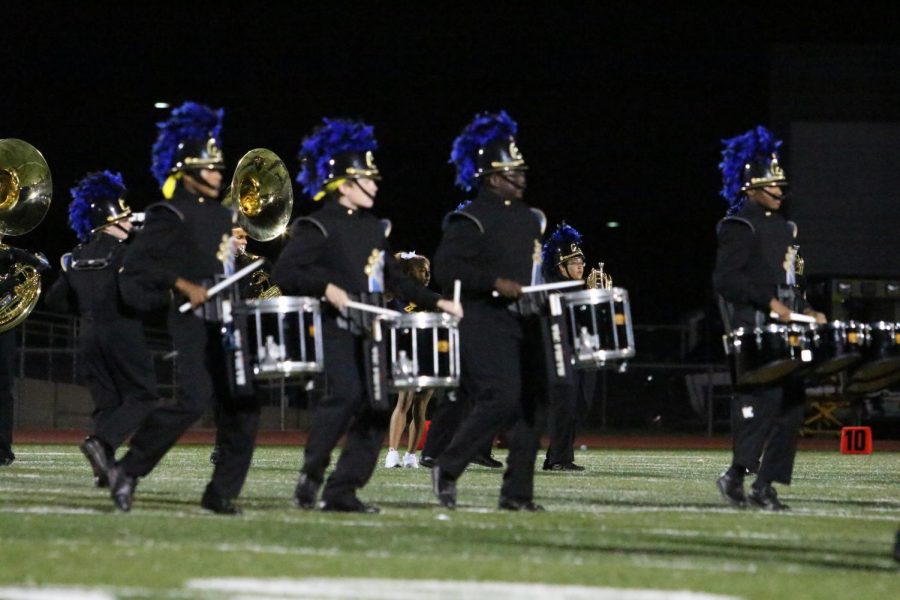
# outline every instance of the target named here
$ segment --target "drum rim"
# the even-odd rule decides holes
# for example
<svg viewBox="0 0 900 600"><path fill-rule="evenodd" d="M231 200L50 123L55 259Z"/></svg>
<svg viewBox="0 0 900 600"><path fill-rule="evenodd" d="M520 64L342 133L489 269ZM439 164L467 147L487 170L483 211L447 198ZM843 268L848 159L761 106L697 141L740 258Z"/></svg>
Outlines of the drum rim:
<svg viewBox="0 0 900 600"><path fill-rule="evenodd" d="M260 363L256 363L252 365L253 374L254 378L268 379L282 377L290 378L292 374L300 374L321 373L324 369L323 361L319 360L317 361L280 361L276 363L273 368L265 369L260 369Z"/></svg>
<svg viewBox="0 0 900 600"><path fill-rule="evenodd" d="M589 300L589 302L581 302L581 304L598 304L602 302L608 302L610 298L617 302L628 301L628 293L627 289L619 287L614 287L609 289L589 289L570 292L562 293L562 297L570 304L575 304L580 300Z"/></svg>
<svg viewBox="0 0 900 600"><path fill-rule="evenodd" d="M443 376L434 376L425 375L421 376L402 377L399 384L396 379L389 380L389 388L393 391L405 391L421 389L450 388L455 388L459 387L459 377Z"/></svg>
<svg viewBox="0 0 900 600"><path fill-rule="evenodd" d="M266 313L277 313L293 311L299 309L304 309L303 312L312 312L320 308L321 302L316 298L304 296L278 296L280 297L261 299L247 299L237 303L232 307L232 312L252 312L256 311Z"/></svg>
<svg viewBox="0 0 900 600"><path fill-rule="evenodd" d="M409 313L391 317L385 317L384 320L387 325L392 328L410 328L421 329L437 326L452 328L457 328L460 320L456 317L447 313L422 311L424 312Z"/></svg>

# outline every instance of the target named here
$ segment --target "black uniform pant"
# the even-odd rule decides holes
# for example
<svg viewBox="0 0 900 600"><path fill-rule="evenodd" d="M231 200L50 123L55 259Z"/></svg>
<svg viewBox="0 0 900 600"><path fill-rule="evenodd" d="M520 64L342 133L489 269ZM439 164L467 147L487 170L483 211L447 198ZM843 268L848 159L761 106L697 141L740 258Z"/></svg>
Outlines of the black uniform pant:
<svg viewBox="0 0 900 600"><path fill-rule="evenodd" d="M154 366L147 347L142 324L138 321L122 320L101 323L90 319L82 319L83 327L80 341L83 360L83 377L91 393L94 405L92 416L95 436L105 443L111 450L117 449L139 427L158 399Z"/></svg>
<svg viewBox="0 0 900 600"><path fill-rule="evenodd" d="M422 452L422 456L436 459L450 443L457 430L471 409L471 404L463 389L447 391L438 401L432 415L431 422ZM476 457L480 456L489 457L492 453L493 439L490 439L484 447L475 454Z"/></svg>
<svg viewBox="0 0 900 600"><path fill-rule="evenodd" d="M804 414L804 392L802 382L792 380L784 385L761 387L738 391L732 400L732 419L734 463L745 467L752 473L758 473L758 478L763 481L790 484L792 475L799 430Z"/></svg>
<svg viewBox="0 0 900 600"><path fill-rule="evenodd" d="M550 440L546 455L546 461L547 465L558 464L565 464L574 462L574 443L577 425L578 421L590 411L597 380L597 371L576 370L574 375L575 379L575 384L571 386L557 386L550 389L550 400L548 408L548 431Z"/></svg>
<svg viewBox="0 0 900 600"><path fill-rule="evenodd" d="M470 461L500 431L505 429L509 450L501 491L501 497L524 501L532 500L533 494L534 465L539 444L538 429L535 422L536 400L539 381L533 379L543 372L533 361L543 355L537 323L521 319L504 308L469 305L465 319L460 322L460 340L462 383L473 405L472 410L462 423L449 445L436 461L445 476L455 479L461 475Z"/></svg>
<svg viewBox="0 0 900 600"><path fill-rule="evenodd" d="M14 383L16 348L16 334L14 330L0 333L0 459L12 456L12 442L14 419L14 397L12 392Z"/></svg>
<svg viewBox="0 0 900 600"><path fill-rule="evenodd" d="M301 472L313 481L322 482L333 451L340 437L346 433L345 442L334 471L329 476L322 494L322 499L327 502L339 501L355 495L369 480L374 471L383 440L389 424L391 412L374 410L369 400L365 379L364 340L338 327L332 318L323 318L323 335L326 393L313 407L311 431L304 455L304 462Z"/></svg>
<svg viewBox="0 0 900 600"><path fill-rule="evenodd" d="M179 395L175 404L158 406L151 411L132 438L129 451L120 463L127 475L138 477L146 476L152 470L186 430L211 408L216 410L220 453L207 492L229 500L238 496L246 478L253 454L259 422L259 406L252 400L242 402L229 395L226 368L226 358L219 324L206 322L190 313L185 315L178 313L177 308L169 312L169 329L177 355L176 381Z"/></svg>

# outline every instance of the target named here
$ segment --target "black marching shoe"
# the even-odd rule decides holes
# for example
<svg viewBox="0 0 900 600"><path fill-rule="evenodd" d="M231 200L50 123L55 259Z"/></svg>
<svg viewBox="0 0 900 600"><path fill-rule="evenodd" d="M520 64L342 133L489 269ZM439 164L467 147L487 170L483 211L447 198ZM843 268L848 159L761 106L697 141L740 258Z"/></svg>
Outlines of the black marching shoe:
<svg viewBox="0 0 900 600"><path fill-rule="evenodd" d="M427 456L423 456L419 461L420 465L427 468L433 468L435 461L434 457Z"/></svg>
<svg viewBox="0 0 900 600"><path fill-rule="evenodd" d="M301 473L294 494L294 501L297 507L306 510L311 510L316 507L317 497L321 483L313 480L305 473Z"/></svg>
<svg viewBox="0 0 900 600"><path fill-rule="evenodd" d="M578 465L573 462L567 462L565 463L554 463L549 465L545 463L544 470L555 471L565 471L576 472L583 471L586 469L582 466Z"/></svg>
<svg viewBox="0 0 900 600"><path fill-rule="evenodd" d="M716 484L723 499L734 507L739 508L745 508L747 505L747 500L743 484L743 482L725 472L716 480Z"/></svg>
<svg viewBox="0 0 900 600"><path fill-rule="evenodd" d="M93 472L95 487L104 488L109 486L109 477L108 472L110 465L110 453L107 449L106 445L98 438L94 436L88 436L79 446L81 451L87 459Z"/></svg>
<svg viewBox="0 0 900 600"><path fill-rule="evenodd" d="M354 496L330 500L322 500L321 505L321 510L327 512L348 512L357 513L376 514L381 511L377 506L364 503Z"/></svg>
<svg viewBox="0 0 900 600"><path fill-rule="evenodd" d="M501 497L498 504L498 508L502 510L513 511L538 512L544 512L545 508L541 505L537 504L530 500L526 501L503 497Z"/></svg>
<svg viewBox="0 0 900 600"><path fill-rule="evenodd" d="M15 456L12 452L8 454L3 454L0 458L0 467L4 466L8 466L12 464L15 460Z"/></svg>
<svg viewBox="0 0 900 600"><path fill-rule="evenodd" d="M224 498L215 493L211 493L207 490L203 495L200 503L201 507L217 514L238 516L242 514L241 508L234 504L231 499Z"/></svg>
<svg viewBox="0 0 900 600"><path fill-rule="evenodd" d="M137 482L137 478L129 476L125 473L121 466L116 465L110 468L109 473L110 494L116 508L123 512L130 512L133 502L133 497Z"/></svg>
<svg viewBox="0 0 900 600"><path fill-rule="evenodd" d="M778 499L776 491L771 485L767 485L760 489L752 486L747 498L750 504L761 509L771 511L778 511L789 510L789 506L783 503Z"/></svg>
<svg viewBox="0 0 900 600"><path fill-rule="evenodd" d="M495 469L503 467L503 463L495 459L490 455L480 455L482 456L477 456L470 461L472 465L473 464Z"/></svg>
<svg viewBox="0 0 900 600"><path fill-rule="evenodd" d="M455 481L445 476L440 467L436 465L432 468L431 474L432 478L433 490L441 506L453 510L456 506L456 497L457 493L456 488Z"/></svg>

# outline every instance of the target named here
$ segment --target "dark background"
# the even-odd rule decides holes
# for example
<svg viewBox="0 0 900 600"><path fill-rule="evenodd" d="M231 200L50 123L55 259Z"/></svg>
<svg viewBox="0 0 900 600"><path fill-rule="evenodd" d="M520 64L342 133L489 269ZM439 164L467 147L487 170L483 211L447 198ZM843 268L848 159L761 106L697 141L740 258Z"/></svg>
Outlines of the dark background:
<svg viewBox="0 0 900 600"><path fill-rule="evenodd" d="M358 117L374 125L380 145L378 162L384 176L375 211L394 222L393 247L431 255L439 239L441 217L466 197L452 186L454 173L447 161L452 140L477 111L505 108L520 124L519 144L530 167L527 201L545 210L552 226L563 218L583 232L589 261L604 261L616 284L629 289L636 323L668 323L709 305L709 279L715 252L714 226L727 207L718 194L720 140L762 123L773 127L789 143L794 121L886 123L900 123L896 13L869 11L859 3L823 8L714 5L676 8L616 3L374 3L366 6L298 1L280 9L264 3L93 4L32 2L4 10L0 136L22 138L42 150L52 170L55 196L48 217L34 232L7 242L45 252L54 261L76 243L65 222L69 187L88 171L106 168L123 172L132 207L138 210L160 198L149 168L155 125L169 113L152 107L160 99L176 105L187 99L225 108L224 149L231 166L250 148L267 146L282 157L296 176L299 142L323 116ZM897 187L879 185L869 217L875 226L897 228ZM820 267L834 255L855 256L855 244L865 244L865 222L848 239L815 238ZM879 242L888 263L866 273L898 274L896 234ZM887 152L875 165L865 152L855 168L897 173L897 156ZM310 212L315 206L295 188L294 216ZM841 194L831 194L839 221L852 209ZM250 250L273 257L279 250L276 244L254 244ZM839 177L843 158L839 155L825 172ZM852 179L865 187L866 175ZM840 267L859 268L850 259Z"/></svg>

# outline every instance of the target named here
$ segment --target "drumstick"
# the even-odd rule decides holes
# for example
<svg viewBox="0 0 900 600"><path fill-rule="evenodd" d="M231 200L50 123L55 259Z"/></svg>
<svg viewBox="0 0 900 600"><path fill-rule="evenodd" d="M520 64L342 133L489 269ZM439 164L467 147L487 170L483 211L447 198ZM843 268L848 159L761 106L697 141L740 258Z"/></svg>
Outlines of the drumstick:
<svg viewBox="0 0 900 600"><path fill-rule="evenodd" d="M260 267L264 264L264 259L258 259L249 265L243 268L224 280L214 285L207 290L207 300L223 289ZM179 312L184 313L191 309L191 302L186 302L179 307Z"/></svg>
<svg viewBox="0 0 900 600"><path fill-rule="evenodd" d="M816 318L813 316L805 315L800 313L790 312L790 321L800 322L805 323L809 323L813 324L816 323ZM771 311L769 317L777 320L781 317L774 311Z"/></svg>
<svg viewBox="0 0 900 600"><path fill-rule="evenodd" d="M460 304L461 290L461 281L457 279L454 281L454 285L453 300L454 304L458 305Z"/></svg>
<svg viewBox="0 0 900 600"><path fill-rule="evenodd" d="M531 293L572 287L583 286L584 282L580 280L575 280L573 281L567 281L543 284L524 286L520 289L522 293ZM495 290L492 294L495 297L499 297L499 292Z"/></svg>
<svg viewBox="0 0 900 600"><path fill-rule="evenodd" d="M354 301L347 301L346 307L368 312L394 317L398 317L404 314L390 309L383 308L368 304Z"/></svg>

